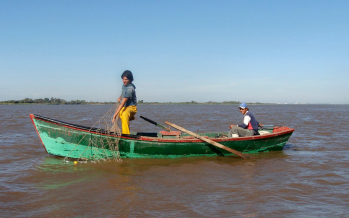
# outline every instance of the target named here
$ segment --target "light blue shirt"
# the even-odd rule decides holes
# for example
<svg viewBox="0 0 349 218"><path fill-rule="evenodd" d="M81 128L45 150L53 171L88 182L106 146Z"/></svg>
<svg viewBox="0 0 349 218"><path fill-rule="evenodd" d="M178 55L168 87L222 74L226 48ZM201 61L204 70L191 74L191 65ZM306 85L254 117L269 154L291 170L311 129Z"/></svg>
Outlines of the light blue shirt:
<svg viewBox="0 0 349 218"><path fill-rule="evenodd" d="M136 88L133 83L130 84L126 86L124 85L122 86L121 99L122 102L123 98L128 98L127 102L125 103L124 107L131 106L137 106L137 99L135 90Z"/></svg>

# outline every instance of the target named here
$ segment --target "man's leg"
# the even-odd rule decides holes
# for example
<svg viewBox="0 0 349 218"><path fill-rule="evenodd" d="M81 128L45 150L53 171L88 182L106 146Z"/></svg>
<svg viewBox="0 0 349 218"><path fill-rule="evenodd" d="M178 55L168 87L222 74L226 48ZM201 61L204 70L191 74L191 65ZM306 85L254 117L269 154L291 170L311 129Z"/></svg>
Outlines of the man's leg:
<svg viewBox="0 0 349 218"><path fill-rule="evenodd" d="M134 116L137 112L137 106L130 106L128 107L130 111L130 116L129 121L135 120L135 117Z"/></svg>
<svg viewBox="0 0 349 218"><path fill-rule="evenodd" d="M124 107L120 110L119 115L121 120L122 128L122 134L130 134L129 125L130 111L126 109L128 108L126 107Z"/></svg>
<svg viewBox="0 0 349 218"><path fill-rule="evenodd" d="M238 137L253 136L254 134L253 130L244 129L240 127L236 126L233 126L229 133L229 137Z"/></svg>
<svg viewBox="0 0 349 218"><path fill-rule="evenodd" d="M238 131L239 133L239 128L242 129L241 127L233 126L230 131L228 135L228 137L234 137L232 138L239 137Z"/></svg>
<svg viewBox="0 0 349 218"><path fill-rule="evenodd" d="M130 120L134 120L134 116L137 112L137 107L135 106L131 106L127 107L123 107L120 112L120 117L122 125L122 134L130 134L129 123Z"/></svg>

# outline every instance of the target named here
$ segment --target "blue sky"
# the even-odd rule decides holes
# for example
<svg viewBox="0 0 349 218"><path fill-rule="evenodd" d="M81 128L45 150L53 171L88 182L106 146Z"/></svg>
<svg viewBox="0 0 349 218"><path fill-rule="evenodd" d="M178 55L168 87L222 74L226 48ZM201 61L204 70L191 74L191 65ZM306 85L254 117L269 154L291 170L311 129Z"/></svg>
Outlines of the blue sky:
<svg viewBox="0 0 349 218"><path fill-rule="evenodd" d="M349 1L294 0L290 1L237 1L233 0L221 1L217 0L211 1L198 0L126 1L53 0L49 1L0 0L0 101L13 99L54 97L68 100L83 99L89 101L115 101L120 94L122 83L120 76L125 69L133 71L138 99L149 102L214 101L235 101L281 103L322 103L349 104Z"/></svg>

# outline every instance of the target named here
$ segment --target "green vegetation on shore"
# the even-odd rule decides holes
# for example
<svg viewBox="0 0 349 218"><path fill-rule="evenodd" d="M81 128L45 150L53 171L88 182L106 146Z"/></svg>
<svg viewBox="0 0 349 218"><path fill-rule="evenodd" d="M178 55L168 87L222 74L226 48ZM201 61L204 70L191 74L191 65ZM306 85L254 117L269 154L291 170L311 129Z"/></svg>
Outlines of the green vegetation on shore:
<svg viewBox="0 0 349 218"><path fill-rule="evenodd" d="M99 102L80 100L75 100L67 101L63 99L50 97L52 98L46 98L42 99L44 98L35 99L27 98L20 100L16 100L0 101L0 104L5 105L21 105L23 104L28 105L37 104L58 105L83 105L104 104L114 104L117 102ZM231 101L215 102L211 101L207 102L198 102L194 101L186 102L144 102L143 100L139 100L137 104L152 105L156 104L177 105L212 105L225 104L227 105L238 104L242 103L239 101ZM265 103L255 102L257 103L250 103L253 104L267 104Z"/></svg>
<svg viewBox="0 0 349 218"><path fill-rule="evenodd" d="M215 102L211 101L207 102L198 102L194 101L186 102L144 102L143 100L139 100L141 101L138 101L138 104L158 104L175 105L208 105L226 104L238 104L242 103L238 101L233 101Z"/></svg>
<svg viewBox="0 0 349 218"><path fill-rule="evenodd" d="M1 101L0 104L27 104L25 105L32 104L38 104L57 105L78 105L97 104L113 104L117 102L91 102L93 101L88 102L84 100L74 100L68 101L63 99L50 97L52 98L48 99L50 98L46 98L42 99L43 98L35 99L27 98L20 100L15 100Z"/></svg>

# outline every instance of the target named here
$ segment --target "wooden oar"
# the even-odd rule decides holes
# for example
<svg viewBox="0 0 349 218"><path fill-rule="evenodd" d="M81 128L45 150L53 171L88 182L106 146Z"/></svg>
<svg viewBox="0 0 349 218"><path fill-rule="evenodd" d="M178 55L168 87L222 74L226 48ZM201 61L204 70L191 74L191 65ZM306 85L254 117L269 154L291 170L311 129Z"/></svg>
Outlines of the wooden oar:
<svg viewBox="0 0 349 218"><path fill-rule="evenodd" d="M245 157L250 157L249 155L245 154L243 154L240 152L225 146L216 142L201 136L197 134L175 124L169 123L167 120L165 123L170 126L195 137L201 140L211 144L215 146L230 152L239 156L245 159L247 158Z"/></svg>
<svg viewBox="0 0 349 218"><path fill-rule="evenodd" d="M141 118L155 125L164 129L165 129L165 130L170 132L171 130L168 128L161 125L154 121L142 116L140 116Z"/></svg>

